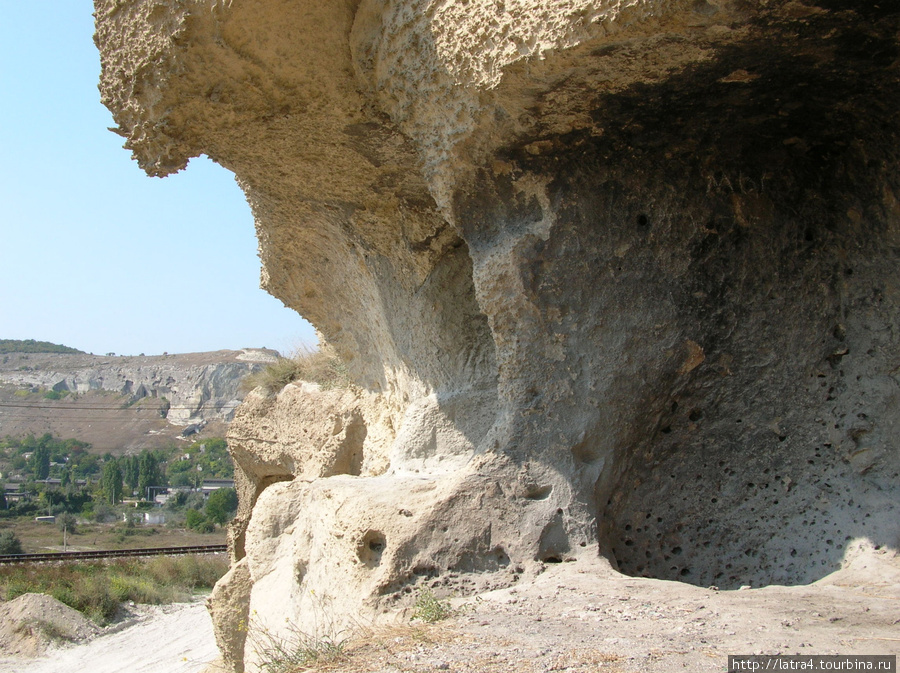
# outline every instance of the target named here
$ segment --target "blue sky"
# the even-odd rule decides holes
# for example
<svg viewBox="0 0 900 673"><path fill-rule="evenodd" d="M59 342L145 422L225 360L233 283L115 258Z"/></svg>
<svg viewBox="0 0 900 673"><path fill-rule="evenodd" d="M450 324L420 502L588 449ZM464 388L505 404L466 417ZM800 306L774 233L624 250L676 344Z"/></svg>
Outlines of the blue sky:
<svg viewBox="0 0 900 673"><path fill-rule="evenodd" d="M110 113L100 104L98 88L99 58L93 43L92 3L88 0L0 0L0 189L0 338L37 339L61 343L94 353L149 354L266 346L285 352L315 340L311 326L259 288L259 264L251 212L231 173L205 158L193 159L186 170L164 179L146 177L122 146L123 139L106 129L114 124Z"/></svg>

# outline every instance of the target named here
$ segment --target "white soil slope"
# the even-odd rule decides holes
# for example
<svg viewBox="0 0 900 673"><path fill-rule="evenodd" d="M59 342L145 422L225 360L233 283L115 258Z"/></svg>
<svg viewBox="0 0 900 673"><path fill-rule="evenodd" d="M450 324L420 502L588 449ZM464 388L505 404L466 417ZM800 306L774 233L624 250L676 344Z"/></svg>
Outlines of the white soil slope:
<svg viewBox="0 0 900 673"><path fill-rule="evenodd" d="M190 673L203 671L218 655L212 631L212 626L203 600L193 603L141 608L137 617L129 622L125 628L112 627L109 633L100 636L86 644L49 650L43 657L29 660L23 659L0 658L0 673L55 673L84 670L93 673Z"/></svg>
<svg viewBox="0 0 900 673"><path fill-rule="evenodd" d="M52 638L72 642L86 641L97 635L100 630L96 625L76 610L47 595L36 593L27 593L0 605L0 651L3 655L34 656L42 653L50 643Z"/></svg>

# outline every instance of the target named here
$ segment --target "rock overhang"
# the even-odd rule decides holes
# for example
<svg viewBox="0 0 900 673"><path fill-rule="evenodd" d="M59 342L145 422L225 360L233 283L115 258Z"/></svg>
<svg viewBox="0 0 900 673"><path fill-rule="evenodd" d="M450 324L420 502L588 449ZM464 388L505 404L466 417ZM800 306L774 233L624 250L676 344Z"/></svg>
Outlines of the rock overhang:
<svg viewBox="0 0 900 673"><path fill-rule="evenodd" d="M96 2L105 99L141 165L152 174L171 172L202 151L235 172L255 212L266 288L315 323L345 359L358 384L343 410L358 420L359 468L339 479L345 512L366 510L368 488L387 489L391 508L407 512L400 483L417 473L445 484L425 521L399 515L396 533L378 539L391 591L373 590L367 563L342 594L346 612L403 600L403 588L470 565L470 575L512 578L499 567L541 564L598 548L628 573L718 585L809 582L839 568L857 539L897 546L896 370L900 359L890 326L900 300L894 280L898 246L898 12L887 3L843 0L808 2L363 2L357 4ZM243 556L245 531L255 531L251 506L270 484L298 478L335 453L317 415L333 403L313 394L301 413L286 389L264 414L252 401L237 419L231 444L248 481L235 546ZM269 426L295 413L280 440L293 468L266 459ZM296 483L292 502L313 502L328 483ZM460 466L438 468L438 455L462 458ZM328 527L309 520L310 535L330 535ZM340 584L340 572L315 586Z"/></svg>

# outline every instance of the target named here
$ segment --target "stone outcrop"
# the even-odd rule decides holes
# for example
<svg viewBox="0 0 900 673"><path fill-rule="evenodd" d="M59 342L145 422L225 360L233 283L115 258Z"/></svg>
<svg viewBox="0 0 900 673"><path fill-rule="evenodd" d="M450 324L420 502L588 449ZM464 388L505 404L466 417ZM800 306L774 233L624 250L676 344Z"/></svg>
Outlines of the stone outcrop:
<svg viewBox="0 0 900 673"><path fill-rule="evenodd" d="M164 401L163 413L169 423L182 426L213 420L229 421L244 395L240 385L244 378L275 361L278 353L264 349L245 349L241 351L230 351L152 356L98 356L83 354L10 354L0 369L0 383L46 389L58 392L83 393L105 391L124 396L133 404L149 397Z"/></svg>
<svg viewBox="0 0 900 673"><path fill-rule="evenodd" d="M406 603L422 581L462 592L511 583L547 564L598 552L624 573L724 587L814 582L869 547L898 547L898 307L900 9L870 0L641 0L313 2L95 0L103 98L140 166L151 175L169 175L201 152L234 171L255 213L265 288L312 321L346 362L355 386L345 392L290 386L272 398L257 393L237 413L230 441L241 475L241 511L233 532L234 578L214 616L226 658L235 669L259 667L253 633L289 623L314 631L327 611L339 627ZM247 639L234 635L249 614Z"/></svg>

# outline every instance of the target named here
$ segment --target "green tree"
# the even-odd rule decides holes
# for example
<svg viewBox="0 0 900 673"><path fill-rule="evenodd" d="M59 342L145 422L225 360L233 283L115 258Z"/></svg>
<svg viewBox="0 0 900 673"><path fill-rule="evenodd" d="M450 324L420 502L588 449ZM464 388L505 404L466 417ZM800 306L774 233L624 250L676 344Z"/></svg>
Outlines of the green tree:
<svg viewBox="0 0 900 673"><path fill-rule="evenodd" d="M189 487L193 488L196 484L195 472L181 471L170 475L169 484L174 487Z"/></svg>
<svg viewBox="0 0 900 673"><path fill-rule="evenodd" d="M103 499L110 504L114 505L121 499L123 484L122 473L116 460L112 459L107 461L104 465L99 484Z"/></svg>
<svg viewBox="0 0 900 673"><path fill-rule="evenodd" d="M198 462L203 468L203 475L208 478L232 478L234 473L232 460L228 450L226 440L219 438L212 438L195 443L188 451L194 456L196 452Z"/></svg>
<svg viewBox="0 0 900 673"><path fill-rule="evenodd" d="M50 470L50 448L45 444L40 444L35 448L31 458L31 469L35 479L42 480L48 478Z"/></svg>
<svg viewBox="0 0 900 673"><path fill-rule="evenodd" d="M61 506L66 497L57 491L46 488L40 493L40 500L41 510L46 512L49 515L57 511L64 509L65 508Z"/></svg>
<svg viewBox="0 0 900 673"><path fill-rule="evenodd" d="M120 461L120 465L123 475L123 481L128 487L132 491L138 487L139 475L139 461L138 457L133 455L124 457Z"/></svg>
<svg viewBox="0 0 900 673"><path fill-rule="evenodd" d="M210 494L206 504L206 515L209 520L220 525L224 524L232 517L238 506L238 500L236 490L232 488L222 488L214 491Z"/></svg>
<svg viewBox="0 0 900 673"><path fill-rule="evenodd" d="M70 464L75 478L86 478L101 471L101 465L98 456L84 452L70 458Z"/></svg>
<svg viewBox="0 0 900 673"><path fill-rule="evenodd" d="M159 485L163 485L164 478L161 472L158 459L152 452L146 450L141 453L139 460L139 468L138 487L142 498L147 496L146 490L150 486Z"/></svg>
<svg viewBox="0 0 900 673"><path fill-rule="evenodd" d="M69 533L75 533L77 522L76 518L72 513L64 512L56 517L56 523L61 531L66 531Z"/></svg>

